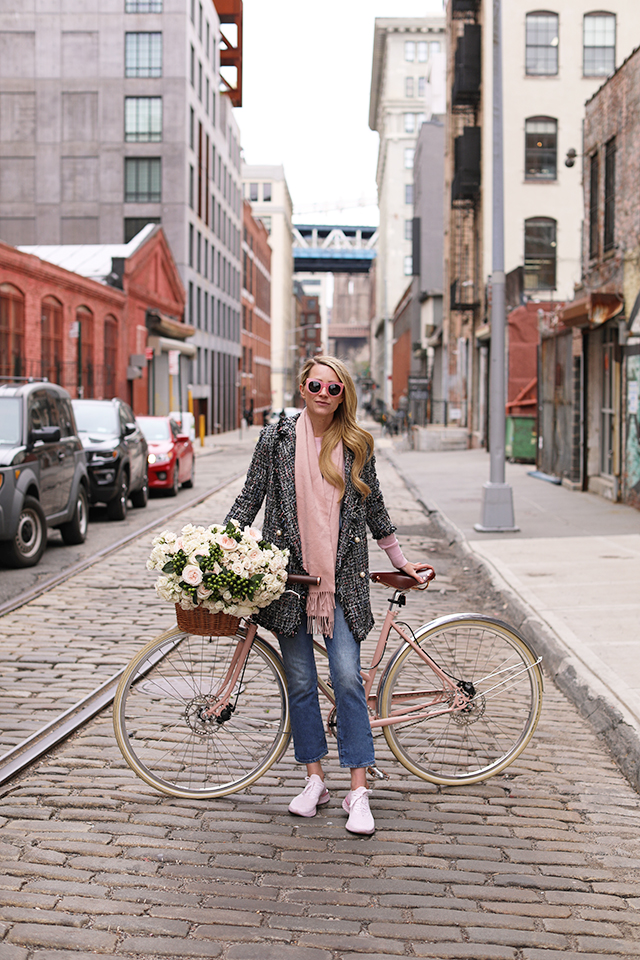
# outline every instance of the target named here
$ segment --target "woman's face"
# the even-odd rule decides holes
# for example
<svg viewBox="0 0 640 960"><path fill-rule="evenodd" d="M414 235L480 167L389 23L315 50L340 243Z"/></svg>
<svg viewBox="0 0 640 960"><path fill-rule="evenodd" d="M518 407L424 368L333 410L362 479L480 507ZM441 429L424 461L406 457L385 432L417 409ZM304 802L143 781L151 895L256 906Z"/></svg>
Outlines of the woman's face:
<svg viewBox="0 0 640 960"><path fill-rule="evenodd" d="M333 369L323 364L314 364L304 384L300 385L300 392L310 413L319 416L328 417L329 423L344 397L344 389L338 398L330 396L326 386L322 387L319 393L311 394L307 388L307 383L312 380L318 380L324 383L342 382Z"/></svg>

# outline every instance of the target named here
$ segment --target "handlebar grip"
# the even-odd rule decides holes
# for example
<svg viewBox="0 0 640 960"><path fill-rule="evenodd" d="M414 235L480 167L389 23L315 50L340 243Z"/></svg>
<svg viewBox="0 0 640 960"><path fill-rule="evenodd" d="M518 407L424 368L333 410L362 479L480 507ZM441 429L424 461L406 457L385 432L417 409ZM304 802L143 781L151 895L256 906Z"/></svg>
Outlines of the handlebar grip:
<svg viewBox="0 0 640 960"><path fill-rule="evenodd" d="M321 582L321 578L308 575L298 574L288 574L287 579L287 583L294 584L301 584L306 585L319 586Z"/></svg>

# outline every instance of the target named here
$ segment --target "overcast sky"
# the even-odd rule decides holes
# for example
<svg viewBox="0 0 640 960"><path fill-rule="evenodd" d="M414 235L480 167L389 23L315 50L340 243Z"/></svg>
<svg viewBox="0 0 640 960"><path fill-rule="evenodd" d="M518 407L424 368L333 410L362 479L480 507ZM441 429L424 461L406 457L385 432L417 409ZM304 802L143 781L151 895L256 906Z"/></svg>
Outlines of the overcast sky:
<svg viewBox="0 0 640 960"><path fill-rule="evenodd" d="M300 0L244 0L243 107L235 111L240 126L245 162L252 164L283 164L294 207L294 218L299 222L377 223L375 171L379 136L368 128L368 118L375 17L412 17L443 14L443 0L322 0L321 4Z"/></svg>

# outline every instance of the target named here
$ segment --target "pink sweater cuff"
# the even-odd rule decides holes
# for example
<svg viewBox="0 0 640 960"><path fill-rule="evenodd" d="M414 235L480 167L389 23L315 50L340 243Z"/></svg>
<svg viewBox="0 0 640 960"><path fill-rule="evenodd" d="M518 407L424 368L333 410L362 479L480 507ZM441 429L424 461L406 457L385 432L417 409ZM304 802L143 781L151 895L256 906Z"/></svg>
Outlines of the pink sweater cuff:
<svg viewBox="0 0 640 960"><path fill-rule="evenodd" d="M395 534L392 534L382 539L377 541L378 546L385 551L390 561L397 569L401 569L407 562L403 554Z"/></svg>

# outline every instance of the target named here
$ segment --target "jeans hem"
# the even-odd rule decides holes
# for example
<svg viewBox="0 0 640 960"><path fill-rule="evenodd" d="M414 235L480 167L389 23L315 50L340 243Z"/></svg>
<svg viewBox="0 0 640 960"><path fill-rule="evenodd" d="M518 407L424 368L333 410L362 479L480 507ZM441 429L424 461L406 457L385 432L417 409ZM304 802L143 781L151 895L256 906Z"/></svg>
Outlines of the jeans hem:
<svg viewBox="0 0 640 960"><path fill-rule="evenodd" d="M314 758L309 760L305 760L301 759L294 754L294 757L297 763L306 764L304 765L318 762L328 756L328 749L325 752L318 756Z"/></svg>

